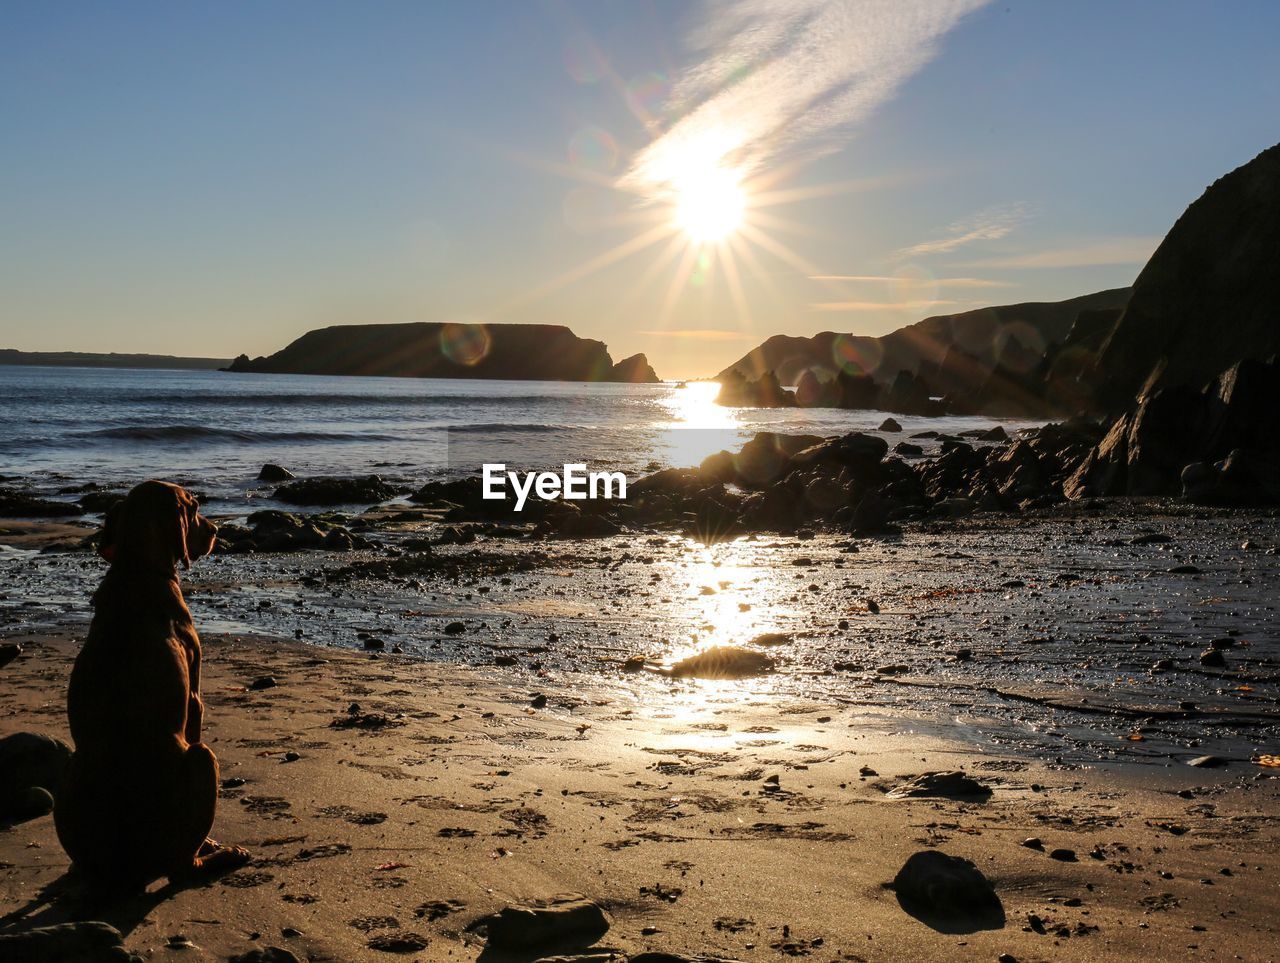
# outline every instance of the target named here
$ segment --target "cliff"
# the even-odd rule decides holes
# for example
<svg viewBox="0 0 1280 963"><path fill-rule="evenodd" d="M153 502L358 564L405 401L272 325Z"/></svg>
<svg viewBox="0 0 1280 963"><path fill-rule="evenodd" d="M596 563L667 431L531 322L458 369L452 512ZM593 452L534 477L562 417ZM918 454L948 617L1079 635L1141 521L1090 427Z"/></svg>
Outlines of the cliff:
<svg viewBox="0 0 1280 963"><path fill-rule="evenodd" d="M251 360L242 354L229 366L228 371L308 374L569 381L658 380L642 355L631 358L615 366L603 342L577 337L569 328L558 325L526 324L467 325L434 323L338 325L310 331L274 354Z"/></svg>
<svg viewBox="0 0 1280 963"><path fill-rule="evenodd" d="M1052 343L1065 341L1081 311L1120 308L1128 301L1129 288L1118 288L1056 302L1036 302L991 306L951 315L933 316L880 337L824 332L809 337L773 336L715 376L720 381L732 370L752 380L772 370L783 384L797 384L804 371L811 370L827 381L839 370L868 375L883 385L891 385L900 371L919 372L927 368L938 382L933 388L944 395L959 387L973 387L974 375L967 369L971 363L988 372L1004 354L1018 350L1035 351L1038 357Z"/></svg>
<svg viewBox="0 0 1280 963"><path fill-rule="evenodd" d="M1179 218L1137 278L1129 304L1102 345L1092 377L1104 406L1113 411L1128 407L1137 395L1148 396L1159 389L1186 386L1199 390L1240 359L1266 359L1280 351L1280 256L1280 148L1277 144L1215 182Z"/></svg>

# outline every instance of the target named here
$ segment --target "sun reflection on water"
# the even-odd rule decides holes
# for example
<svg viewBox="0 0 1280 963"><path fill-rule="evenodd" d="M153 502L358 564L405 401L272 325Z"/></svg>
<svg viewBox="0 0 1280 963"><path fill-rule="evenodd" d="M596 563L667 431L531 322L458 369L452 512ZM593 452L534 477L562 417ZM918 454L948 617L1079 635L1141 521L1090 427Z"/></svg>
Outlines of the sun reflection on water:
<svg viewBox="0 0 1280 963"><path fill-rule="evenodd" d="M664 462L671 465L692 467L697 465L708 456L723 449L736 449L744 439L734 410L714 403L720 386L713 382L694 382L684 388L670 391L661 402L667 410L668 420L659 423L655 446Z"/></svg>

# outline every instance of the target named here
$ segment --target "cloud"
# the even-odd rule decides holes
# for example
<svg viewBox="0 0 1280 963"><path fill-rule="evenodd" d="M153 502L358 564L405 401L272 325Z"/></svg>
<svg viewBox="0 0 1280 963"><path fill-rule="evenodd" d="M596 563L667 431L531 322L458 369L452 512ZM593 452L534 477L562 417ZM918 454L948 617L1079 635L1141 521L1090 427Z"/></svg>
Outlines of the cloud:
<svg viewBox="0 0 1280 963"><path fill-rule="evenodd" d="M859 312L931 309L938 306L972 305L977 302L966 301L921 299L923 300L887 302L854 301L840 302L822 302L811 304L810 309L818 311L838 311Z"/></svg>
<svg viewBox="0 0 1280 963"><path fill-rule="evenodd" d="M939 40L967 14L986 4L988 0L707 0L701 19L685 39L699 58L674 84L671 107L681 118L638 155L618 185L651 198L668 193L683 177L698 176L699 170L732 169L744 177L787 154L817 155L836 149L850 134L850 129L895 95L901 85L936 56Z"/></svg>
<svg viewBox="0 0 1280 963"><path fill-rule="evenodd" d="M715 329L673 329L669 330L641 330L635 333L655 337L660 337L691 340L720 341L746 341L755 340L755 336L747 333Z"/></svg>
<svg viewBox="0 0 1280 963"><path fill-rule="evenodd" d="M890 283L906 285L931 285L966 288L1010 288L1018 285L1014 282L968 277L936 278L925 276L918 277L902 276L831 275L812 275L809 279L814 281L827 282Z"/></svg>
<svg viewBox="0 0 1280 963"><path fill-rule="evenodd" d="M950 252L962 246L976 242L1001 239L1011 233L1027 220L1031 211L1025 204L1016 203L988 208L967 219L955 222L948 227L945 236L899 250L894 256L900 259L907 259Z"/></svg>
<svg viewBox="0 0 1280 963"><path fill-rule="evenodd" d="M960 266L969 267L1012 268L1066 268L1137 264L1145 264L1163 238L1155 236L1134 236L1102 239L1070 247L1016 255L998 256L965 262Z"/></svg>

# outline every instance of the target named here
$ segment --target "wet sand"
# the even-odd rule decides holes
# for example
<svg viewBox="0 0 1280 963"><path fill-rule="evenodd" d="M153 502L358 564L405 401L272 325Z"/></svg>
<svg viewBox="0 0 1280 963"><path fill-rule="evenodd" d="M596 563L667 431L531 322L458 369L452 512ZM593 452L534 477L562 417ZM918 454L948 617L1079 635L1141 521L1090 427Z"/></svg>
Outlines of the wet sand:
<svg viewBox="0 0 1280 963"><path fill-rule="evenodd" d="M93 907L61 878L68 867L47 817L0 831L0 912L9 927L78 918L108 919L126 932L127 947L157 959L225 959L254 947L282 946L304 960L477 959L484 943L467 925L509 903L574 891L607 908L613 925L595 947L630 956L649 949L732 959L899 960L1274 958L1279 782L1250 758L1275 745L1274 518L1191 513L985 521L907 533L901 541L763 537L705 549L673 536L539 544L497 539L437 551L459 562L416 574L369 569L386 556L308 554L208 558L190 574L191 598L205 641L206 733L228 779L214 835L252 848L255 864L207 886ZM24 655L0 671L0 734L32 729L65 737L64 689L87 592L102 570L87 553L33 555L5 555L4 638L25 643ZM985 930L907 913L888 884L911 853L930 847L970 859L993 881L1004 923ZM747 644L769 630L790 636L753 644L779 660L779 672L739 681L675 681L653 672L708 644ZM962 769L992 790L988 799L893 799L888 792L914 774ZM1197 658L1211 637L1233 638L1224 669L1204 669ZM390 722L372 730L342 725L353 704ZM1210 749L1227 762L1219 769L1185 764ZM627 657L647 655L649 671L624 672ZM355 650L373 636L386 646L376 654ZM259 691L246 686L267 675L279 684ZM168 948L181 935L196 948Z"/></svg>

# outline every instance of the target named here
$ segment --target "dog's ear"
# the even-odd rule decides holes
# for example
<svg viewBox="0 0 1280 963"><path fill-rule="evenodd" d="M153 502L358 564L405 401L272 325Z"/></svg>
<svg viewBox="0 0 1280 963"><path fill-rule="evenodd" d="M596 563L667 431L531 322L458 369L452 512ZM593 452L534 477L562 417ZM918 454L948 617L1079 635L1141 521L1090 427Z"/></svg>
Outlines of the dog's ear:
<svg viewBox="0 0 1280 963"><path fill-rule="evenodd" d="M103 525L98 534L97 551L100 556L110 564L116 560L121 516L123 512L124 501L120 500L110 507L105 515Z"/></svg>
<svg viewBox="0 0 1280 963"><path fill-rule="evenodd" d="M171 541L173 558L186 569L190 569L191 563L190 552L188 543L189 523L198 510L198 504L193 496L179 488L173 488L174 502Z"/></svg>

